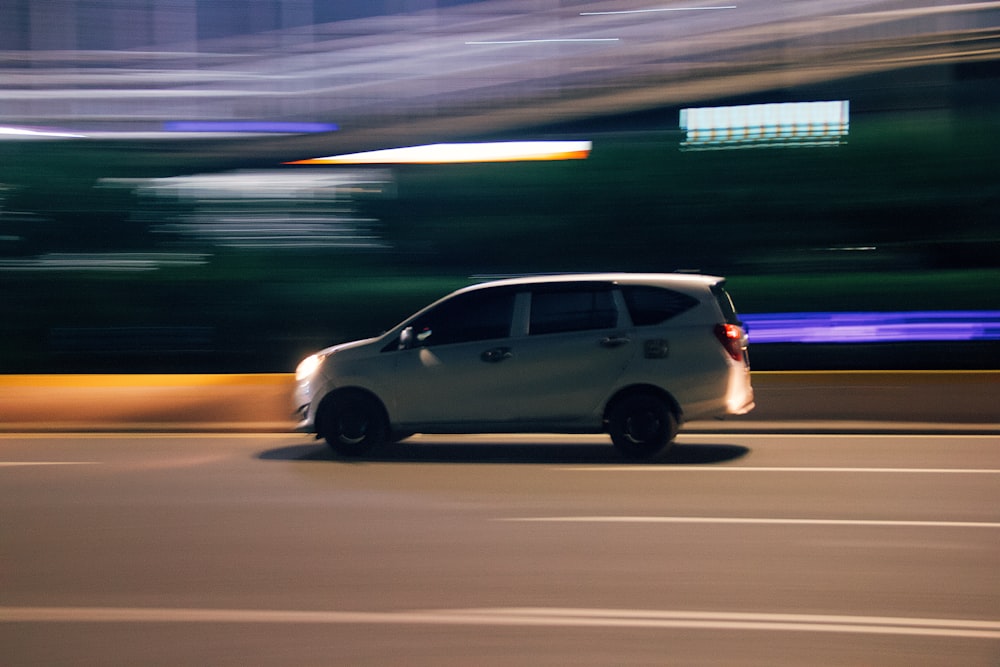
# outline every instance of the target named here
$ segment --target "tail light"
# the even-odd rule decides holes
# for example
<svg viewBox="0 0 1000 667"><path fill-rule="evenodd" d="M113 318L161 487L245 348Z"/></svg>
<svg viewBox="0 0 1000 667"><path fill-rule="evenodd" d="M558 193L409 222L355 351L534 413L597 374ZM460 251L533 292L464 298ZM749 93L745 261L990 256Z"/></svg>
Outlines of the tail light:
<svg viewBox="0 0 1000 667"><path fill-rule="evenodd" d="M726 351L733 360L739 362L744 360L744 347L745 335L743 329L738 325L726 323L728 324L717 324L714 329L714 333Z"/></svg>

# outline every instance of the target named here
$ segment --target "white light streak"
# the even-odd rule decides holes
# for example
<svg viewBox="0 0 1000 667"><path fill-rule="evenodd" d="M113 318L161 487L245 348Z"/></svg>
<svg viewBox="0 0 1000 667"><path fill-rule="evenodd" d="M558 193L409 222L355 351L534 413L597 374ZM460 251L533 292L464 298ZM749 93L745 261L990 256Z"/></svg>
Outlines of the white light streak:
<svg viewBox="0 0 1000 667"><path fill-rule="evenodd" d="M657 12L681 12L698 11L727 10L738 9L734 4L729 6L684 7L660 8L610 11L580 12L581 16L619 15L626 14L659 13Z"/></svg>
<svg viewBox="0 0 1000 667"><path fill-rule="evenodd" d="M596 43L619 42L620 38L551 38L547 39L509 40L498 40L468 41L464 43L467 45L516 45L537 44L560 43Z"/></svg>
<svg viewBox="0 0 1000 667"><path fill-rule="evenodd" d="M295 162L290 164L437 164L583 159L588 156L592 145L591 141L525 141L516 142L446 143L406 147L309 159Z"/></svg>
<svg viewBox="0 0 1000 667"><path fill-rule="evenodd" d="M0 139L9 137L18 138L83 138L84 135L48 130L37 130L28 128L16 127L0 127Z"/></svg>

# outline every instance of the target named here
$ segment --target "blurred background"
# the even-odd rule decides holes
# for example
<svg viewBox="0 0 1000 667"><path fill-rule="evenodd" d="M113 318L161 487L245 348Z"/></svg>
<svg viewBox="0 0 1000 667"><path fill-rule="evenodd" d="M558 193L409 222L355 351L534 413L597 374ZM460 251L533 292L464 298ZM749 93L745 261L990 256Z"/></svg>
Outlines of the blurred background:
<svg viewBox="0 0 1000 667"><path fill-rule="evenodd" d="M1000 2L834 0L703 2L615 0L4 0L0 13L0 373L121 372L288 372L301 357L325 345L379 333L451 289L493 276L570 271L694 271L723 275L749 327L754 368L1000 368ZM431 146L430 152L382 152L388 149Z"/></svg>

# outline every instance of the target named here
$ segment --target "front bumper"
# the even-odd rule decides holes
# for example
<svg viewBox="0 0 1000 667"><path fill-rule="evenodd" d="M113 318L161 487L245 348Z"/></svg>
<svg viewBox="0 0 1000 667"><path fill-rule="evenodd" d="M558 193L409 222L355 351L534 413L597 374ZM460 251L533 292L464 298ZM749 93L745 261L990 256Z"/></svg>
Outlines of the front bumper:
<svg viewBox="0 0 1000 667"><path fill-rule="evenodd" d="M297 423L293 428L295 432L310 433L316 433L314 418L310 409L311 405L307 403L298 407L294 412L293 417Z"/></svg>

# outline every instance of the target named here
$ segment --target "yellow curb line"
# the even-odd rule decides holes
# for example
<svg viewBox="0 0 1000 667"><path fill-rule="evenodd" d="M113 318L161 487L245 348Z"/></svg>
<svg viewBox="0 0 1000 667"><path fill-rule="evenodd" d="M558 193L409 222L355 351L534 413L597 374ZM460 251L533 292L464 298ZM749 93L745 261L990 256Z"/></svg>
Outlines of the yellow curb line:
<svg viewBox="0 0 1000 667"><path fill-rule="evenodd" d="M33 387L88 388L171 387L211 386L290 386L294 381L294 375L287 373L261 373L259 374L86 374L76 375L64 374L14 375L0 375L0 387Z"/></svg>
<svg viewBox="0 0 1000 667"><path fill-rule="evenodd" d="M152 422L90 422L72 421L0 423L0 433L113 433L117 432L138 433L146 432L165 433L184 433L188 432L217 433L240 432L294 434L294 422L290 420L286 422Z"/></svg>
<svg viewBox="0 0 1000 667"><path fill-rule="evenodd" d="M225 386L266 386L291 387L294 383L294 375L290 373L257 373L250 374L40 374L0 375L0 387L7 388L29 387L94 388ZM866 381L881 380L895 382L919 382L923 381L946 382L1000 382L1000 370L904 370L900 371L864 370L834 370L830 371L752 371L752 381L782 381L793 382L825 380L849 381Z"/></svg>

